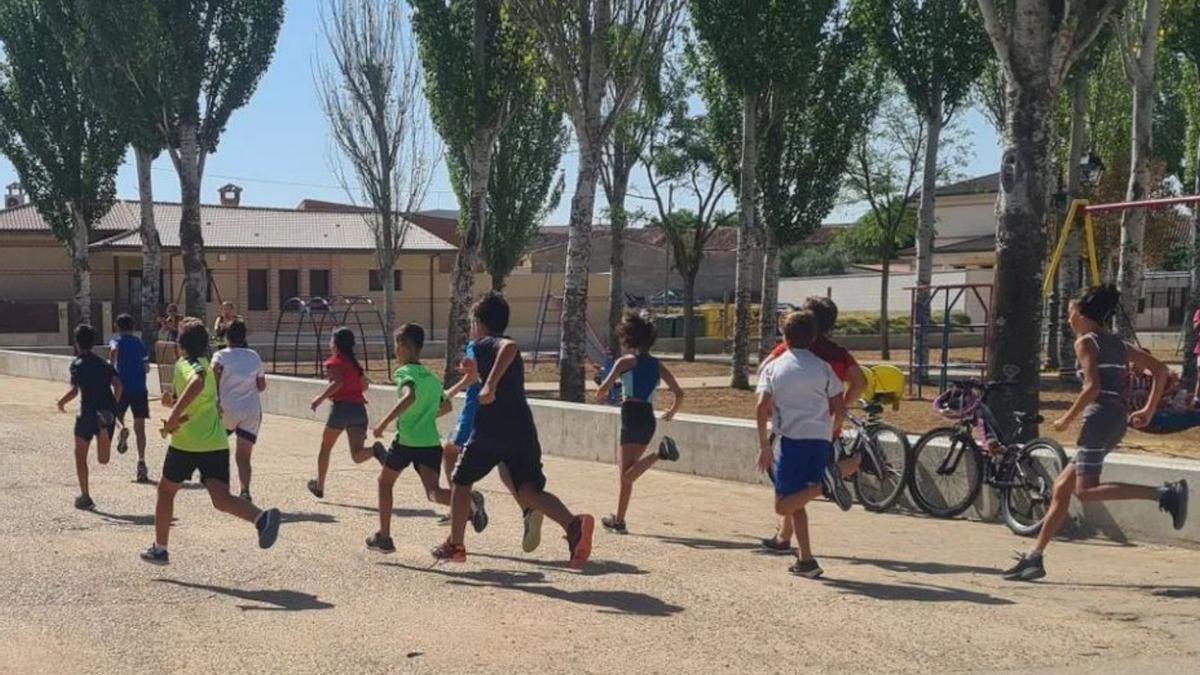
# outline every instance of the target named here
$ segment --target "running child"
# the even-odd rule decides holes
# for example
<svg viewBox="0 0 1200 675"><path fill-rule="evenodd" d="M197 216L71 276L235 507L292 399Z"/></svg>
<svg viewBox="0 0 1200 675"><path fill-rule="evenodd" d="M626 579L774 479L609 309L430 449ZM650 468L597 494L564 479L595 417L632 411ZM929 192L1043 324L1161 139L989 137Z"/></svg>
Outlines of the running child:
<svg viewBox="0 0 1200 675"><path fill-rule="evenodd" d="M221 302L221 310L219 315L214 322L213 331L213 347L218 350L229 346L227 334L230 327L234 321L241 318L237 315L236 308L233 302L227 301Z"/></svg>
<svg viewBox="0 0 1200 675"><path fill-rule="evenodd" d="M147 383L147 376L150 371L149 353L141 339L133 333L135 326L133 316L121 313L115 321L119 333L110 340L110 363L119 374L122 385L122 394L117 403L115 413L122 426L118 436L117 451L123 455L128 449L129 427L126 421L126 412L131 412L138 453L138 461L136 469L136 482L141 483L150 483L145 457L147 443L145 425L149 415L149 403Z"/></svg>
<svg viewBox="0 0 1200 675"><path fill-rule="evenodd" d="M58 409L65 413L65 406L79 395L81 408L74 424L75 462L80 492L74 503L75 509L93 510L96 506L89 493L89 476L87 454L93 438L96 440L97 460L101 465L109 462L112 437L115 430L117 401L122 397L122 385L119 375L110 365L92 352L97 336L95 329L87 324L80 324L74 332L74 347L76 355L70 366L70 389L57 402Z"/></svg>
<svg viewBox="0 0 1200 675"><path fill-rule="evenodd" d="M208 332L199 319L187 318L180 322L179 344L185 355L174 367L174 404L170 416L163 422L163 432L170 434L170 442L158 487L155 521L155 543L140 555L148 563L162 565L169 564L168 545L175 498L182 484L198 471L214 507L218 510L253 523L258 533L258 543L261 548L270 548L277 538L281 517L278 509L261 510L247 500L235 497L229 491L229 445L217 405L217 385L205 355L209 346Z"/></svg>
<svg viewBox="0 0 1200 675"><path fill-rule="evenodd" d="M466 521L470 511L472 486L501 463L507 466L521 505L535 509L556 522L565 529L572 568L582 568L590 556L594 523L592 515L571 513L555 495L546 491L539 443L532 413L525 396L523 362L516 343L503 335L509 323L510 309L502 295L488 292L472 308L472 332L475 337L475 358L482 383L473 430L460 456L454 472L451 502L451 532L449 538L432 552L436 559L463 562L466 558L464 540Z"/></svg>
<svg viewBox="0 0 1200 675"><path fill-rule="evenodd" d="M332 448L343 432L347 435L351 457L356 464L372 459L373 453L365 444L369 425L365 394L370 384L355 355L355 336L352 330L344 326L334 331L330 344L332 356L323 363L330 384L311 404L311 410L316 411L325 400L331 401L332 405L323 434L318 459L318 477L307 482L307 489L319 499L324 497L324 490ZM381 456L376 456L376 460L383 461Z"/></svg>
<svg viewBox="0 0 1200 675"><path fill-rule="evenodd" d="M235 458L240 486L239 497L251 501L250 485L252 475L251 456L261 428L262 410L260 396L267 386L262 360L256 352L247 346L247 326L241 318L234 318L225 329L225 339L228 345L214 354L212 365L217 384L219 405L225 432L236 437Z"/></svg>
<svg viewBox="0 0 1200 675"><path fill-rule="evenodd" d="M375 442L374 454L383 454L383 464L378 485L380 529L366 543L368 548L386 553L395 552L395 546L390 534L394 485L400 474L410 465L415 469L431 502L450 505L451 491L439 485L443 449L436 423L437 418L451 411L452 407L442 388L440 380L419 361L425 338L423 327L409 322L395 331L395 352L401 365L393 375L397 388L398 402L374 430L374 437L381 438L392 421L396 420L396 432L390 450L386 450L381 442ZM475 532L482 532L488 523L483 494L471 492L472 508L471 519Z"/></svg>
<svg viewBox="0 0 1200 675"><path fill-rule="evenodd" d="M628 353L616 361L597 393L597 402L605 402L614 383L620 378L622 395L620 440L621 446L618 504L616 512L601 519L605 528L616 533L628 533L625 518L635 481L659 460L675 461L680 457L673 439L665 436L656 453L643 457L656 431L654 399L660 381L665 381L673 396L672 406L661 416L664 422L672 420L682 404L684 393L668 368L649 352L657 337L653 324L639 313L625 312L618 334L622 346Z"/></svg>
<svg viewBox="0 0 1200 675"><path fill-rule="evenodd" d="M1083 502L1138 499L1158 502L1159 508L1171 516L1175 530L1182 529L1187 518L1188 486L1184 479L1156 487L1100 482L1105 456L1119 445L1129 425L1139 429L1150 422L1163 395L1169 372L1164 364L1140 348L1128 344L1106 329L1119 306L1120 292L1111 285L1102 285L1086 291L1070 305L1069 323L1077 338L1074 344L1083 388L1064 416L1052 424L1056 430L1063 431L1081 414L1084 422L1077 441L1079 449L1074 459L1062 472L1054 484L1051 504L1045 515L1033 549L1021 556L1016 564L1002 573L1007 580L1031 581L1045 576L1043 553L1066 519L1072 493ZM1122 390L1130 363L1136 372L1148 371L1154 377L1150 395L1142 408L1129 415L1123 401Z"/></svg>
<svg viewBox="0 0 1200 675"><path fill-rule="evenodd" d="M775 513L792 519L799 548L798 561L788 569L795 575L817 579L823 572L811 551L806 505L822 493L822 485L832 447L833 423L844 407L843 386L830 365L808 350L818 333L816 317L808 309L787 314L783 322L783 331L789 350L766 367L759 377L756 419L760 445L759 468L765 472L774 467ZM771 427L781 437L778 459L773 454Z"/></svg>

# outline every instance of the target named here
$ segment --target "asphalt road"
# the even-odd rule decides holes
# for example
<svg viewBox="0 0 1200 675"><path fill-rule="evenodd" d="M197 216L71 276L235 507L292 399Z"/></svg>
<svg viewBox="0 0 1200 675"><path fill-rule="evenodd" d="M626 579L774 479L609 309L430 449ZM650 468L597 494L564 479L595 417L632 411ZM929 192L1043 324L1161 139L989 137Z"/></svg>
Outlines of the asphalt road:
<svg viewBox="0 0 1200 675"><path fill-rule="evenodd" d="M427 551L447 533L412 475L403 476L396 489L395 555L366 551L362 540L375 530L375 468L354 465L339 447L324 500L315 500L303 487L314 470L319 424L278 417L267 418L255 459L255 498L287 513L277 546L259 551L251 526L213 510L203 490L183 490L178 501L169 568L147 566L136 555L151 542L154 487L133 484L133 452L92 471L93 514L71 508L77 490L70 450L73 417L53 409L66 385L0 377L0 510L0 673L515 673L1076 672L1081 673L1192 672L1200 661L1200 551L1093 541L1056 543L1047 554L1048 579L1026 586L1003 581L995 574L1025 543L997 525L840 511L822 502L811 509L814 543L827 575L821 582L790 577L787 559L757 551L754 543L771 529L770 492L764 488L651 471L636 488L627 537L598 532L592 564L580 573L565 567L566 547L549 521L540 551L521 553L519 511L493 477L483 484L493 521L486 533L469 537L466 564L433 566ZM614 509L616 477L608 465L547 458L548 485L571 507L601 515ZM153 434L150 451L152 475L159 474L164 443Z"/></svg>

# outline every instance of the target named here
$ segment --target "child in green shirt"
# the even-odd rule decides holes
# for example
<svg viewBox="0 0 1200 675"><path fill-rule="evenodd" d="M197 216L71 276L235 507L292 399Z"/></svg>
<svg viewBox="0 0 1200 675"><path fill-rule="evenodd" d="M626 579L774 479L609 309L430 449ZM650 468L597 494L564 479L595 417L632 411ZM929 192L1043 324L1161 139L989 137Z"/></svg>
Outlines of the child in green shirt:
<svg viewBox="0 0 1200 675"><path fill-rule="evenodd" d="M396 420L396 431L390 450L385 450L381 442L376 442L374 455L383 457L383 465L378 483L380 529L366 541L367 548L390 554L396 550L390 532L394 485L400 473L410 465L414 466L430 501L445 505L450 505L450 490L440 487L439 482L443 449L436 422L437 418L451 411L451 403L444 393L441 381L419 361L425 338L424 328L414 323L407 323L397 329L394 336L397 359L401 364L393 376L397 387L398 402L374 430L375 438L381 438L392 421ZM477 532L487 527L487 517L482 494L475 491L472 495L473 504L472 523Z"/></svg>
<svg viewBox="0 0 1200 675"><path fill-rule="evenodd" d="M167 548L176 493L198 470L215 508L253 523L258 531L258 543L261 548L270 548L276 540L280 523L279 509L260 510L250 502L230 495L229 445L218 408L216 382L205 355L209 345L208 331L198 319L186 318L179 325L178 344L184 355L174 367L174 404L171 414L163 424L163 432L170 435L170 443L158 487L155 517L155 543L140 556L150 564L165 565L170 562Z"/></svg>

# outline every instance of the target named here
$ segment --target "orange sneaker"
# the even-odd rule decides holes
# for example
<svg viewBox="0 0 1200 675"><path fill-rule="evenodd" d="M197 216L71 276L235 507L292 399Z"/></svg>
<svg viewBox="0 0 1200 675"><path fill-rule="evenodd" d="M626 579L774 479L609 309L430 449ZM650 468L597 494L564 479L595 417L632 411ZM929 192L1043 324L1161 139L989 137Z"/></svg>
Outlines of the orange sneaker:
<svg viewBox="0 0 1200 675"><path fill-rule="evenodd" d="M464 545L456 545L447 540L442 544L434 548L431 552L434 558L440 561L446 561L458 563L466 562L466 551Z"/></svg>
<svg viewBox="0 0 1200 675"><path fill-rule="evenodd" d="M567 537L570 554L570 566L575 569L583 569L590 556L595 522L593 516L585 514L573 519L567 529Z"/></svg>

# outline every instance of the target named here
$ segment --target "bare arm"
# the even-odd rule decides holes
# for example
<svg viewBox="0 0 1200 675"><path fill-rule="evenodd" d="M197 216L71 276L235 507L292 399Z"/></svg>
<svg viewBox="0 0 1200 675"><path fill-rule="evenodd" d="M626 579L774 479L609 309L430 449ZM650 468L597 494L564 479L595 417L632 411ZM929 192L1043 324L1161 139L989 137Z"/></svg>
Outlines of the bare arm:
<svg viewBox="0 0 1200 675"><path fill-rule="evenodd" d="M185 389L173 406L171 414L162 426L169 433L175 431L180 425L185 412L194 400L200 395L204 387L204 377L200 374L193 374L189 380Z"/></svg>
<svg viewBox="0 0 1200 675"><path fill-rule="evenodd" d="M415 399L411 385L407 385L403 388L403 392L396 404L383 419L378 424L374 430L374 435L377 439L383 436L387 427L400 415L412 405Z"/></svg>
<svg viewBox="0 0 1200 675"><path fill-rule="evenodd" d="M479 401L481 405L489 405L495 401L495 390L501 378L514 361L517 354L517 344L510 340L502 340L494 365L480 391Z"/></svg>
<svg viewBox="0 0 1200 675"><path fill-rule="evenodd" d="M616 381L622 374L632 368L636 361L636 357L629 354L618 359L614 364L607 376L601 384L597 393L597 401L602 403L606 401L609 392Z"/></svg>
<svg viewBox="0 0 1200 675"><path fill-rule="evenodd" d="M663 414L662 419L665 421L671 421L680 410L685 394L684 390L680 387L676 379L666 366L660 364L660 377L667 385L673 396L673 401L671 407Z"/></svg>
<svg viewBox="0 0 1200 675"><path fill-rule="evenodd" d="M111 379L111 385L114 396L114 400L120 402L124 392L122 383L118 375L114 374Z"/></svg>
<svg viewBox="0 0 1200 675"><path fill-rule="evenodd" d="M57 401L57 406L60 411L65 412L65 406L73 400L75 399L79 392L78 386L72 385L68 391Z"/></svg>
<svg viewBox="0 0 1200 675"><path fill-rule="evenodd" d="M1077 359L1080 369L1083 373L1083 387L1070 408L1061 418L1053 423L1053 427L1057 430L1062 431L1089 405L1097 399L1100 393L1100 385L1096 360L1098 355L1095 342L1086 337L1081 337L1075 341L1075 348Z"/></svg>
<svg viewBox="0 0 1200 675"><path fill-rule="evenodd" d="M756 409L756 425L759 439L760 453L758 461L758 468L765 473L773 462L773 452L771 446L769 424L774 414L774 407L773 396L766 392L760 392Z"/></svg>
<svg viewBox="0 0 1200 675"><path fill-rule="evenodd" d="M257 389L260 393L266 390L267 386L267 381L264 375L259 375L256 379L256 385Z"/></svg>
<svg viewBox="0 0 1200 675"><path fill-rule="evenodd" d="M448 397L444 397L439 407L438 413L438 417L440 417L450 413L453 409L453 405L451 401Z"/></svg>
<svg viewBox="0 0 1200 675"><path fill-rule="evenodd" d="M834 437L839 436L844 425L847 409L855 402L859 401L867 386L866 377L861 367L856 364L847 369L845 388L843 394L843 403L839 411L833 414L834 422Z"/></svg>
<svg viewBox="0 0 1200 675"><path fill-rule="evenodd" d="M326 389L316 398L311 402L311 408L314 412L326 399L328 399L341 388L343 380L343 374L340 368L335 367L327 369L327 376L330 382Z"/></svg>
<svg viewBox="0 0 1200 675"><path fill-rule="evenodd" d="M1127 349L1128 358L1137 370L1151 373L1153 380L1151 392L1143 408L1133 413L1128 420L1136 428L1141 428L1147 425L1157 410L1165 390L1169 375L1169 371L1166 365L1150 354L1139 348L1131 346Z"/></svg>
<svg viewBox="0 0 1200 675"><path fill-rule="evenodd" d="M115 344L110 345L109 358L109 363L113 368L117 368L118 364L119 354L119 347Z"/></svg>

